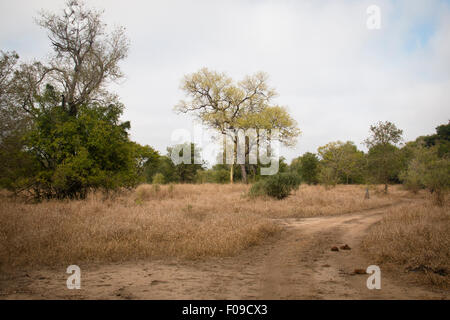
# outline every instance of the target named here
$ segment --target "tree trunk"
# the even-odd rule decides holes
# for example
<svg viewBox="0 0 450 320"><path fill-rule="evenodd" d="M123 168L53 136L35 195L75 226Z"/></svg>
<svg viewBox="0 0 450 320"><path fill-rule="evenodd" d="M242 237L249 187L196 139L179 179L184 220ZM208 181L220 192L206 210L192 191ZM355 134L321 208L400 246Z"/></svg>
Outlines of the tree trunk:
<svg viewBox="0 0 450 320"><path fill-rule="evenodd" d="M245 184L249 183L248 182L246 167L246 164L249 163L249 151L250 153L249 144L249 139L246 135L244 138L245 145L244 147L245 151L244 164L241 164L241 167L242 179Z"/></svg>
<svg viewBox="0 0 450 320"><path fill-rule="evenodd" d="M237 137L235 137L233 143L233 156L232 163L230 169L230 183L233 183L234 181L234 176L233 178L234 172L234 164L237 163Z"/></svg>
<svg viewBox="0 0 450 320"><path fill-rule="evenodd" d="M77 106L73 103L69 103L69 115L73 117L76 117L77 115L77 110L78 112Z"/></svg>
<svg viewBox="0 0 450 320"><path fill-rule="evenodd" d="M240 164L241 167L242 181L247 184L248 183L247 178L246 168L245 164Z"/></svg>
<svg viewBox="0 0 450 320"><path fill-rule="evenodd" d="M256 170L255 165L250 165L250 174L251 172L252 181L255 181L256 177Z"/></svg>

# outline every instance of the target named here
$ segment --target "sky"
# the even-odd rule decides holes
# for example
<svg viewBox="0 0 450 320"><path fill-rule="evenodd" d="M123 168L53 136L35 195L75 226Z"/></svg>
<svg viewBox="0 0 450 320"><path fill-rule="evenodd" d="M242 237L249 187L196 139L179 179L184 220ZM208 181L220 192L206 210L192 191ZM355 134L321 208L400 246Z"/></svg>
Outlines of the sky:
<svg viewBox="0 0 450 320"><path fill-rule="evenodd" d="M167 146L177 143L170 138L176 129L186 129L193 133L194 117L187 115L177 115L172 108L184 97L180 85L183 75L197 71L203 67L225 73L237 80L259 71L269 73L269 84L279 92L273 103L286 106L302 132L296 145L291 148L282 148L281 153L288 161L306 152L316 152L318 147L333 141L353 141L361 149L365 150L362 142L369 134L369 126L379 121L391 121L404 131L405 142L420 136L434 133L437 126L450 120L450 1L436 0L374 1L355 0L341 1L266 1L249 0L233 1L199 0L192 1L156 0L139 1L135 0L87 0L89 6L105 10L104 19L109 27L124 26L131 45L128 58L120 64L126 77L110 87L120 96L126 108L122 119L131 121L131 138L139 143L150 145L164 154ZM0 2L0 50L16 50L24 61L45 60L51 50L46 32L33 22L40 9L57 12L62 10L65 0L16 0ZM380 10L380 29L368 29L367 24L369 5L376 5ZM205 154L207 161L213 162L211 155Z"/></svg>

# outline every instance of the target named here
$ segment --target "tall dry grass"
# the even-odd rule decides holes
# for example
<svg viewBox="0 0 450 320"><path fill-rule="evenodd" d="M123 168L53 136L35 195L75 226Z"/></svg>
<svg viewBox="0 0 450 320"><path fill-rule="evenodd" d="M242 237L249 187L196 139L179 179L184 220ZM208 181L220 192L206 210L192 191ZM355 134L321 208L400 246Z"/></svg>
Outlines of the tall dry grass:
<svg viewBox="0 0 450 320"><path fill-rule="evenodd" d="M369 233L363 243L364 247L377 263L391 265L403 272L407 272L415 275L416 280L422 283L426 283L450 288L450 206L448 201L444 207L436 207L429 200L420 204L412 203L389 209L383 219L371 228Z"/></svg>
<svg viewBox="0 0 450 320"><path fill-rule="evenodd" d="M29 204L7 198L4 193L0 194L0 265L4 267L39 265L65 265L83 262L102 262L169 257L198 258L208 256L233 255L250 246L263 242L278 230L276 222L268 218L303 217L337 214L385 205L396 201L404 192L394 188L390 196L377 195L374 191L370 200L364 200L364 188L357 186L339 186L330 190L317 186L303 186L294 194L285 200L261 199L251 199L245 196L250 186L238 184L232 185L204 184L200 185L142 185L132 192L126 192L112 198L106 198L101 194L92 194L84 201L49 201L37 204Z"/></svg>

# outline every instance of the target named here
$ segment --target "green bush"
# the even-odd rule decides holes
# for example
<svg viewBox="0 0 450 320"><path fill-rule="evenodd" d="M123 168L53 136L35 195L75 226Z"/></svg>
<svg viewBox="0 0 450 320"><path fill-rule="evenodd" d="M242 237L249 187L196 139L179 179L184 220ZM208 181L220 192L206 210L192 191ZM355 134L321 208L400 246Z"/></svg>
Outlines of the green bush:
<svg viewBox="0 0 450 320"><path fill-rule="evenodd" d="M152 183L155 184L163 184L165 183L165 179L164 175L160 173L156 173L153 177L152 179Z"/></svg>
<svg viewBox="0 0 450 320"><path fill-rule="evenodd" d="M400 176L405 186L409 189L416 192L421 188L425 187L432 193L434 193L435 203L440 206L444 204L446 196L450 187L450 159L446 157L439 158L439 150L436 146L428 148L418 148L415 152L414 157L410 162L406 171L403 172Z"/></svg>
<svg viewBox="0 0 450 320"><path fill-rule="evenodd" d="M123 106L119 105L110 105L106 106L95 104L79 106L77 117L71 115L64 109L55 103L45 100L47 106L36 109L32 127L23 137L24 145L23 149L26 154L34 163L33 171L25 172L26 176L18 176L16 181L23 181L23 186L14 185L10 188L32 190L36 199L40 200L46 198L85 198L89 190L96 189L111 190L117 190L122 187L133 188L142 180L142 163L148 159L152 149L148 147L141 146L129 140L128 132L129 122L120 122ZM52 88L47 88L47 95L56 95Z"/></svg>
<svg viewBox="0 0 450 320"><path fill-rule="evenodd" d="M221 170L217 170L213 171L213 181L216 183L228 183L230 179L230 174L228 170L224 169L219 169Z"/></svg>
<svg viewBox="0 0 450 320"><path fill-rule="evenodd" d="M199 170L197 171L196 182L199 183L219 183L221 184L229 182L229 171L225 169L211 169L207 170Z"/></svg>
<svg viewBox="0 0 450 320"><path fill-rule="evenodd" d="M253 197L258 196L266 195L278 199L283 199L290 195L290 191L298 189L300 184L300 180L299 176L293 173L278 173L261 180L253 184L250 190L249 195Z"/></svg>

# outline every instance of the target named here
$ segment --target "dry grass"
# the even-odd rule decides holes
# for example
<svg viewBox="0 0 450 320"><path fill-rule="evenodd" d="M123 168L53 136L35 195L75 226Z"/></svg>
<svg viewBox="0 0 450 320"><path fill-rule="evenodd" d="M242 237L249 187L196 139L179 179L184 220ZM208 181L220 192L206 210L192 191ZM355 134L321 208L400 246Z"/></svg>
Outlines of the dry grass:
<svg viewBox="0 0 450 320"><path fill-rule="evenodd" d="M298 218L331 215L335 215L384 206L395 203L408 194L397 186L391 188L390 193L386 195L379 191L381 187L370 191L370 199L364 199L365 191L365 186L349 185L339 185L334 188L328 189L322 186L312 186L302 185L294 194L282 201L266 198L239 204L247 210L258 213L264 216L275 218L300 217Z"/></svg>
<svg viewBox="0 0 450 320"><path fill-rule="evenodd" d="M7 198L3 191L0 195L0 266L7 267L42 265L53 266L84 262L104 262L167 257L195 258L233 255L248 247L262 242L278 231L277 223L268 218L303 217L338 214L385 205L394 202L406 193L394 187L390 196L377 195L373 192L370 200L364 200L364 188L359 186L339 186L330 190L317 186L303 186L294 194L283 201L268 199L251 199L245 196L250 186L240 184L228 185L205 184L164 186L142 185L133 192L126 192L113 198L105 198L100 194L93 194L85 201L50 201L37 204L28 204Z"/></svg>
<svg viewBox="0 0 450 320"><path fill-rule="evenodd" d="M391 187L389 195L384 195L381 186L371 189L371 199L364 200L365 186L341 185L330 189L320 186L313 186L303 185L289 197L280 201L269 197L250 198L246 196L251 186L240 184L228 185L212 184L190 185L189 184L172 186L173 190L168 186L161 186L158 192L153 185L142 185L136 189L135 202L144 205L155 204L157 200L165 200L174 201L178 199L182 199L191 205L196 213L220 212L230 210L234 212L251 212L264 217L275 218L298 217L306 217L330 215L335 215L367 209L380 207L394 203L402 198L411 197L412 193L405 191L399 186ZM422 193L414 197L423 197Z"/></svg>
<svg viewBox="0 0 450 320"><path fill-rule="evenodd" d="M383 263L414 275L419 282L450 288L450 206L448 202L444 207L437 207L432 205L430 199L421 204L412 203L389 209L382 221L372 227L369 234L363 243L364 246L371 256L376 259L377 263Z"/></svg>

